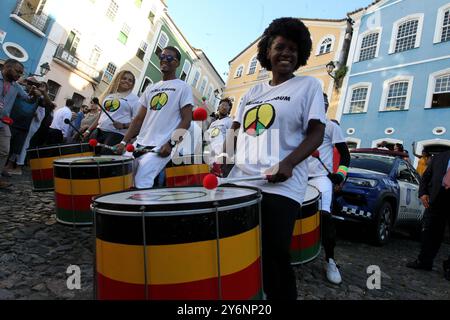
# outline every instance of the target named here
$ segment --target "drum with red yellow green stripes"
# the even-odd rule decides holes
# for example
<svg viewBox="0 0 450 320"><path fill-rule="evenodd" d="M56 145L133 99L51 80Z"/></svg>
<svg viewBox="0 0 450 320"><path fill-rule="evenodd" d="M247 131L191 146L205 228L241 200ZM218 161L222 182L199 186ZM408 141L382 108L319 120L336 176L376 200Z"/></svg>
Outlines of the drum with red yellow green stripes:
<svg viewBox="0 0 450 320"><path fill-rule="evenodd" d="M259 210L261 195L258 189L238 187L220 187L215 191L209 191L199 187L184 187L129 191L100 196L94 199L93 206L95 217L96 249L96 291L98 299L204 300L242 300L262 298L261 256Z"/></svg>
<svg viewBox="0 0 450 320"><path fill-rule="evenodd" d="M297 216L291 243L291 264L302 264L310 261L314 259L319 255L321 247L320 218L319 204L320 198L320 192L314 187L308 185L306 195L300 211Z"/></svg>
<svg viewBox="0 0 450 320"><path fill-rule="evenodd" d="M203 182L203 178L209 173L209 166L203 162L202 155L194 156L190 155L182 157L173 157L166 167L165 171L166 179L166 186L169 187L197 186L202 186Z"/></svg>
<svg viewBox="0 0 450 320"><path fill-rule="evenodd" d="M133 159L129 157L119 156L102 156L100 157L85 157L60 159L54 161L54 172L56 217L58 222L67 224L84 225L93 225L93 216L90 208L93 196L130 189L132 185L132 165Z"/></svg>
<svg viewBox="0 0 450 320"><path fill-rule="evenodd" d="M62 158L72 157L93 156L94 152L88 143L81 143L77 144L67 144L35 148L27 150L27 154L30 164L32 175L33 191L50 191L54 190L53 161Z"/></svg>

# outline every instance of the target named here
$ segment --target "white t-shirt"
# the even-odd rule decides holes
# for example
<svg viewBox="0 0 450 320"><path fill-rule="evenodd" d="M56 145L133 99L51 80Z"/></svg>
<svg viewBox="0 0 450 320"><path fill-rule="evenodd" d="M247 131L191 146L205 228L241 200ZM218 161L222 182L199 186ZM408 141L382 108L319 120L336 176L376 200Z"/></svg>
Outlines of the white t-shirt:
<svg viewBox="0 0 450 320"><path fill-rule="evenodd" d="M231 128L233 120L229 117L224 117L226 118L219 119L211 123L211 124L206 134L210 142L210 149L213 155L217 155L223 152L223 143L224 143L227 131Z"/></svg>
<svg viewBox="0 0 450 320"><path fill-rule="evenodd" d="M323 142L318 149L320 154L320 158L323 162L330 172L333 172L333 147L335 144L345 142L345 139L341 129L337 124L328 119L327 118L325 132ZM325 176L329 174L328 173L319 160L313 157L309 157L308 160L309 177Z"/></svg>
<svg viewBox="0 0 450 320"><path fill-rule="evenodd" d="M295 150L305 138L309 122L315 118L325 124L325 115L323 95L320 83L317 79L310 77L295 77L277 86L271 86L267 83L258 84L245 95L239 107L234 120L241 124L237 144L237 149L235 157L235 165L230 173L229 177L251 176L264 174L266 170L277 164ZM308 175L307 161L303 161L294 168L292 177L285 182L273 184L266 181L258 181L240 182L236 184L259 187L263 192L281 195L302 203L306 192Z"/></svg>
<svg viewBox="0 0 450 320"><path fill-rule="evenodd" d="M140 104L138 95L131 93L124 98L115 99L114 94L106 96L103 102L103 109L107 111L110 117L115 121L126 124L131 123L132 120L136 115L139 110ZM127 131L127 129L116 129L113 124L110 118L102 111L99 119L98 128L104 131L118 133L124 135Z"/></svg>
<svg viewBox="0 0 450 320"><path fill-rule="evenodd" d="M67 119L71 120L72 116L72 111L66 106L64 106L55 111L53 120L49 128L61 130L64 137L64 138L68 138L70 136L71 128L69 124L65 124L65 119Z"/></svg>
<svg viewBox="0 0 450 320"><path fill-rule="evenodd" d="M142 96L140 101L141 105L147 109L147 112L137 139L137 143L144 146L151 146L160 147L169 141L173 132L178 126L181 120L181 109L189 105L194 105L191 87L183 81L178 79L161 81L148 87Z"/></svg>

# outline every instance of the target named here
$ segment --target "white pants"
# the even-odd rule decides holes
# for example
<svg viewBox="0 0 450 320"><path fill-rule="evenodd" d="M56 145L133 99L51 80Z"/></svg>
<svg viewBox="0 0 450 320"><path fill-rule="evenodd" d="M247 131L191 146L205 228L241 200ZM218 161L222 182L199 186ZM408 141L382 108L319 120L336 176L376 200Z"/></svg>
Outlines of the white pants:
<svg viewBox="0 0 450 320"><path fill-rule="evenodd" d="M134 181L135 187L139 189L152 188L154 183L155 178L157 177L162 170L166 167L167 163L171 160L170 156L164 158L155 153L147 153L134 160L134 173L135 171Z"/></svg>
<svg viewBox="0 0 450 320"><path fill-rule="evenodd" d="M326 176L318 176L320 177L315 177L309 180L308 179L308 184L313 186L317 188L321 193L321 200L320 202L321 204L319 209L322 211L325 211L329 213L331 212L331 204L332 200L333 186L331 180Z"/></svg>

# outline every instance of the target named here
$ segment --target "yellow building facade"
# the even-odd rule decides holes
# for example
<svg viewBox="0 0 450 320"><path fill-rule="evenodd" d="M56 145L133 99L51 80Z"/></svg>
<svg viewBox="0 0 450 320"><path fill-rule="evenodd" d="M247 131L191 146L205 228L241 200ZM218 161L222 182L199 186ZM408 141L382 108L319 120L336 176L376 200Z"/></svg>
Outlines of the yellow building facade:
<svg viewBox="0 0 450 320"><path fill-rule="evenodd" d="M328 114L329 119L334 119L336 114L339 97L339 92L334 89L334 80L327 72L326 66L331 60L336 65L345 65L346 55L343 49L345 37L349 38L349 23L346 19L338 20L310 19L301 19L309 29L313 43L311 55L306 66L302 67L296 71L296 75L309 76L315 77L321 82L323 91L328 95L330 103ZM222 97L231 97L234 101L232 115L234 115L241 100L248 90L256 84L264 81L268 81L271 77L271 73L262 68L256 58L257 52L257 48L260 38L258 38L229 62L229 70L228 79Z"/></svg>

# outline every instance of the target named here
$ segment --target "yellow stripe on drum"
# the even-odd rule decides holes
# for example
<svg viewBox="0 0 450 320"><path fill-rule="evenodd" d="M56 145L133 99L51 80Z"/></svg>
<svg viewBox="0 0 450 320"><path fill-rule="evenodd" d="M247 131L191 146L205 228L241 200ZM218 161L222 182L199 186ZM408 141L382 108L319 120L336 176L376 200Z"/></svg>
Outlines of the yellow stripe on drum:
<svg viewBox="0 0 450 320"><path fill-rule="evenodd" d="M300 219L296 220L296 221L294 229L293 236L304 234L311 232L320 226L320 212L317 212L316 214L304 219Z"/></svg>
<svg viewBox="0 0 450 320"><path fill-rule="evenodd" d="M47 169L53 168L53 161L56 160L63 158L80 157L89 157L94 156L94 152L88 152L84 153L79 153L66 155L55 157L47 158L31 159L30 162L30 166L32 170Z"/></svg>
<svg viewBox="0 0 450 320"><path fill-rule="evenodd" d="M189 175L202 174L207 174L209 173L209 169L208 165L204 164L200 164L198 165L187 165L183 166L173 167L166 168L166 174L168 178L173 177Z"/></svg>
<svg viewBox="0 0 450 320"><path fill-rule="evenodd" d="M147 246L146 252L147 258L147 272L149 284L157 285L166 284L177 284L213 278L217 277L218 272L217 265L216 240L191 243L170 245ZM135 284L145 284L143 246L126 245L106 242L96 238L97 271L108 278L118 281ZM220 239L221 276L237 273L253 263L260 257L259 234L259 226L244 233L231 237Z"/></svg>
<svg viewBox="0 0 450 320"><path fill-rule="evenodd" d="M120 191L130 188L132 185L132 174L128 174L130 175L109 178L95 179L87 179L73 180L57 178L54 178L55 186L55 192L60 194L67 195L95 195L108 193ZM100 185L100 191L99 188L99 183Z"/></svg>

